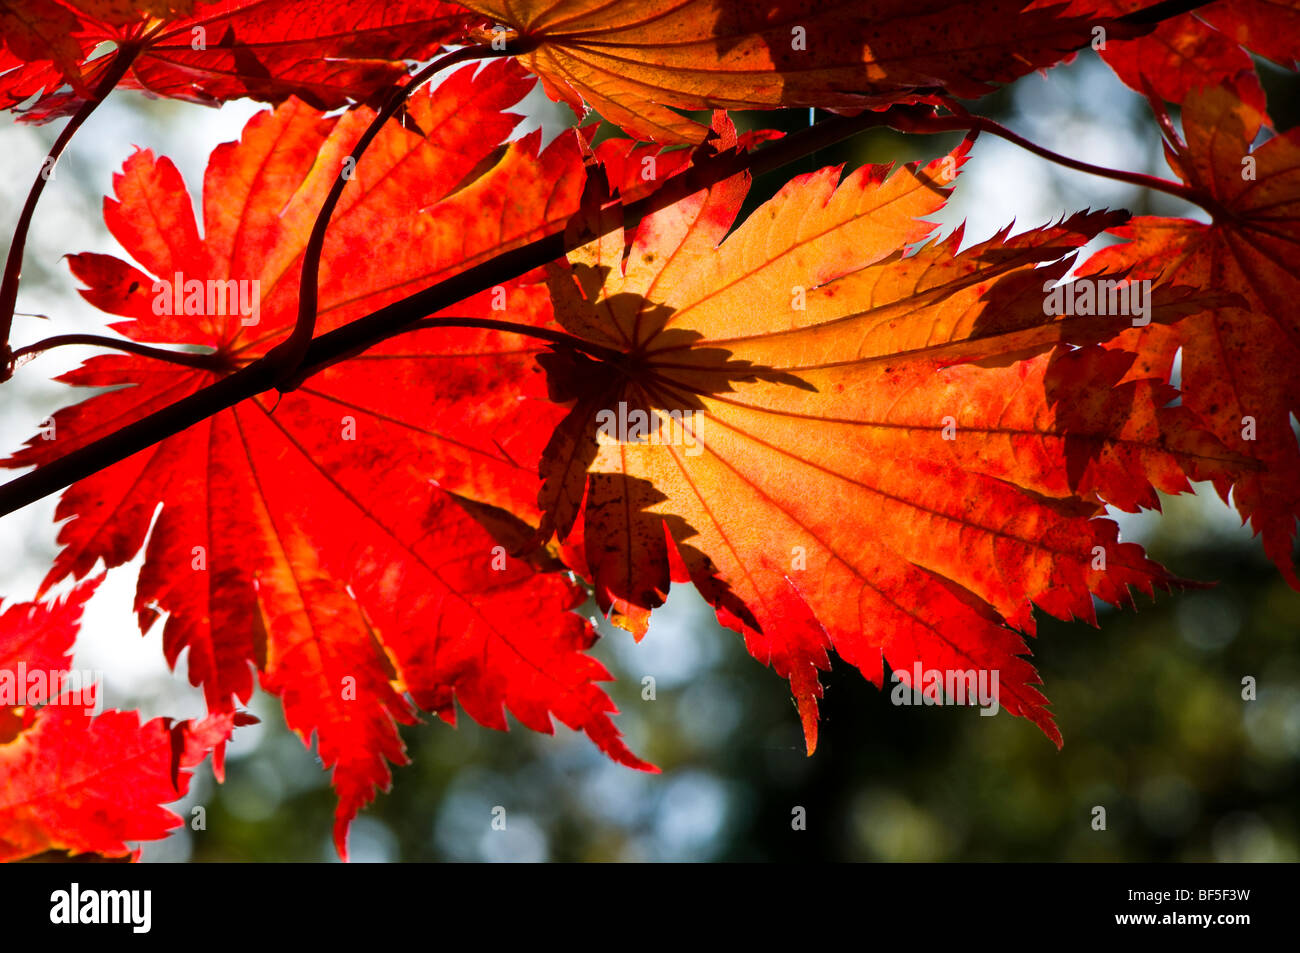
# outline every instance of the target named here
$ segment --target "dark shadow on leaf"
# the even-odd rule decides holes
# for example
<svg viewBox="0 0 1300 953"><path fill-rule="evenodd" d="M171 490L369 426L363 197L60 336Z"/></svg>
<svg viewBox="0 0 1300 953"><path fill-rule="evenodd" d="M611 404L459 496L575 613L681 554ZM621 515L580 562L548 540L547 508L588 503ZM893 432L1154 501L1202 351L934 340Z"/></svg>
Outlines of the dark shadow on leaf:
<svg viewBox="0 0 1300 953"><path fill-rule="evenodd" d="M715 607L729 612L757 631L759 626L751 611L717 575L716 568L708 556L688 542L699 534L683 517L652 512L651 508L668 497L645 479L620 474L599 473L590 475L584 515L584 545L598 605L605 613L616 600L648 610L662 605L670 585L669 544L676 546L698 590Z"/></svg>
<svg viewBox="0 0 1300 953"><path fill-rule="evenodd" d="M554 345L536 359L547 375L549 399L572 407L552 435L542 455L539 474L544 482L538 500L544 517L538 533L544 541L554 531L562 541L573 529L585 495L587 474L598 453L600 439L632 445L686 439L685 416L705 409L704 397L732 392L736 384L764 382L810 390L816 389L792 373L733 358L727 348L695 346L703 336L691 329L666 327L674 312L671 308L630 293L599 297L608 269L579 265L571 270L577 285L570 285L558 274L549 281L558 322L576 337L593 342L600 357L585 353L577 346ZM612 342L622 342L622 349L610 348Z"/></svg>

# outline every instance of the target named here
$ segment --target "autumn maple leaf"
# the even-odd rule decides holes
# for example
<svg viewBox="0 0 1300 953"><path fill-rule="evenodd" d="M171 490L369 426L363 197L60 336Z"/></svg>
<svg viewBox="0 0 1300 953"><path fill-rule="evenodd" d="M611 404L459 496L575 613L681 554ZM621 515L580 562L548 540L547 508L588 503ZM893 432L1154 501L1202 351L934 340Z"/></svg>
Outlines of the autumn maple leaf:
<svg viewBox="0 0 1300 953"><path fill-rule="evenodd" d="M349 818L390 780L387 763L405 760L395 723L412 718L404 695L450 722L457 702L480 723L504 730L507 710L533 731L552 731L552 716L590 736L611 758L641 768L610 720L615 706L594 683L610 676L586 651L596 636L574 610L586 593L560 573L541 573L507 553L450 495L525 511L536 503L535 461L546 435L531 432L538 415L520 416L521 401L550 414L541 375L517 338L491 329L431 329L404 334L317 374L291 393L251 399L71 487L59 503L61 551L45 584L131 559L151 533L135 601L143 627L165 610L164 649L171 663L188 647L190 676L216 712L250 696L254 663L265 688L282 698L288 723L306 742L314 734L340 797L336 837L341 852ZM80 386L129 385L59 412L56 441L34 440L7 465L37 465L221 379L228 370L261 356L293 327L303 249L321 202L372 114L363 108L332 119L294 101L251 119L240 141L215 150L204 181L202 238L183 182L171 162L140 151L127 162L104 209L108 227L145 271L102 254L72 256L90 302L130 320L114 326L132 339L210 350L209 367L188 367L135 355L98 356L62 379ZM318 329L325 332L555 228L577 209L584 175L581 139L571 132L538 154L539 132L501 148L520 118L506 111L533 85L520 66L501 60L478 73L470 66L409 104L427 138L389 123L355 170L331 223L321 264ZM540 325L551 317L546 287L522 281L461 303L455 314ZM206 296L217 288L242 304L215 309Z"/></svg>
<svg viewBox="0 0 1300 953"><path fill-rule="evenodd" d="M209 105L245 95L276 104L294 95L324 110L367 100L406 73L405 61L428 57L443 44L459 38L475 17L457 4L410 0L322 5L311 0L248 0L176 3L127 2L102 3L79 0L4 0L0 7L4 49L0 49L0 108L12 108L35 96L41 97L24 110L23 119L43 121L69 114L90 97L98 81L126 49L134 58L121 86ZM103 43L113 43L118 49L109 55L94 55ZM56 93L66 83L72 90Z"/></svg>
<svg viewBox="0 0 1300 953"><path fill-rule="evenodd" d="M127 842L162 839L182 821L163 806L186 795L191 770L228 737L235 726L249 723L249 716L239 713L212 714L203 719L172 724L161 717L142 724L137 713L108 710L91 717L81 706L51 705L29 713L17 735L0 746L0 861L8 861L53 851L121 856L132 852Z"/></svg>
<svg viewBox="0 0 1300 953"><path fill-rule="evenodd" d="M743 0L671 0L618 4L598 0L466 0L464 5L509 27L521 61L542 78L549 94L581 113L588 106L630 134L667 143L703 142L707 126L678 114L674 109L809 107L852 109L912 100L939 87L957 96L978 97L1000 83L1056 62L1089 41L1096 27L1110 28L1116 35L1132 35L1131 26L1096 15L1062 18L1060 8L1026 11L1024 0L973 3L945 0L920 7L910 0L865 3L860 0L782 0L758 4Z"/></svg>
<svg viewBox="0 0 1300 953"><path fill-rule="evenodd" d="M10 861L49 852L122 856L132 851L126 842L162 838L181 821L162 806L185 795L191 769L226 741L235 726L257 721L244 713L228 713L176 724L159 718L142 725L134 712L107 711L94 715L97 687L78 680L74 687L67 684L69 658L85 603L99 585L97 579L80 584L68 595L49 603L22 603L9 606L0 616L0 861ZM40 698L29 697L29 690L38 683ZM23 697L6 697L15 688Z"/></svg>
<svg viewBox="0 0 1300 953"><path fill-rule="evenodd" d="M1098 251L1087 267L1132 269L1132 275L1217 288L1237 294L1244 306L1215 307L1169 326L1127 330L1118 345L1136 351L1150 374L1168 377L1181 348L1183 404L1197 412L1226 446L1260 464L1253 472L1221 475L1215 484L1262 537L1265 550L1291 584L1300 588L1293 551L1300 506L1300 450L1292 422L1300 403L1300 129L1277 135L1251 150L1267 117L1228 87L1214 87L1189 93L1182 110L1184 142L1169 131L1165 151L1176 173L1213 214L1209 223L1179 218L1139 217L1113 232L1129 241Z"/></svg>
<svg viewBox="0 0 1300 953"><path fill-rule="evenodd" d="M1291 69L1300 61L1300 0L1219 0L1160 23L1150 34L1137 38L1108 40L1099 52L1124 83L1143 94L1152 93L1168 101L1181 102L1193 89L1233 81L1252 106L1263 112L1265 96L1254 74L1252 51ZM1136 3L1118 0L1108 12L1118 15L1129 11Z"/></svg>
<svg viewBox="0 0 1300 953"><path fill-rule="evenodd" d="M1093 595L1119 605L1177 582L1101 518L1106 502L1129 509L1156 505L1155 488L1177 493L1236 459L1184 408L1166 408L1176 393L1159 379L1120 383L1134 358L1092 347L1129 324L1129 317L1063 317L1046 313L1044 288L1065 273L1072 251L1125 216L1094 212L1014 236L1004 233L957 254L962 234L919 248L966 152L965 147L923 169L865 166L841 181L838 168L798 177L730 232L748 188L744 175L679 201L625 236L610 208L589 213L596 239L568 256L570 270L554 270L550 282L557 320L590 346L544 356L554 398L572 408L543 454L541 506L561 538L579 523L597 600L637 627L664 596L671 578L690 577L757 658L791 681L810 750L816 745L818 676L832 649L880 686L885 662L908 684L923 670L1000 672L1000 705L1061 740L1025 655L1033 604L1058 617L1094 620ZM1155 320L1169 320L1201 305L1172 299L1151 304ZM1090 345L1054 356L1043 352L1059 341Z"/></svg>

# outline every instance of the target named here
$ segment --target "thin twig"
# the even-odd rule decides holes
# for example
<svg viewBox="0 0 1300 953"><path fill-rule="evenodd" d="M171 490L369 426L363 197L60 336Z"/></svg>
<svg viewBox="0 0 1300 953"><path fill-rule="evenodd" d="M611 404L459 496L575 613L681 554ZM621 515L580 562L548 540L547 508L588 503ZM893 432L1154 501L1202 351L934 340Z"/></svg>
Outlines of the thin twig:
<svg viewBox="0 0 1300 953"><path fill-rule="evenodd" d="M145 345L130 340L85 333L72 333L53 336L15 350L11 356L15 367L24 362L24 358L30 358L54 348L77 345L102 347L155 359L169 363L199 369L218 371L230 370L231 366L227 358L215 352L209 353L182 352Z"/></svg>
<svg viewBox="0 0 1300 953"><path fill-rule="evenodd" d="M1206 193L1183 183L1151 175L1099 166L1059 154L1024 137L990 118L969 113L954 104L949 107L960 110L957 114L949 116L929 115L894 126L901 131L912 133L939 133L955 131L984 132L1003 139L1058 165L1098 176L1139 186L1175 196L1202 207L1213 216L1223 215L1223 209Z"/></svg>
<svg viewBox="0 0 1300 953"><path fill-rule="evenodd" d="M83 103L58 135L30 189L13 233L0 288L0 381L7 380L11 373L13 356L9 348L9 340L16 304L27 237L37 204L60 156L77 131L116 86L129 69L139 51L139 47L129 44L120 47L113 62L108 68L90 99Z"/></svg>
<svg viewBox="0 0 1300 953"><path fill-rule="evenodd" d="M411 76L409 81L391 92L385 103L362 134L346 159L319 211L304 251L299 293L297 318L292 333L268 352L265 359L281 364L283 378L288 380L298 368L315 331L318 306L319 270L327 229L336 206L369 145L402 106L413 91L437 73L470 60L511 54L509 47L497 51L490 46L473 45L460 48L436 59Z"/></svg>
<svg viewBox="0 0 1300 953"><path fill-rule="evenodd" d="M607 361L616 361L627 357L624 352L597 344L560 331L543 327L526 325L493 319L468 317L445 316L421 319L406 326L402 332L435 328L473 328L497 330L545 341L551 344L582 352Z"/></svg>

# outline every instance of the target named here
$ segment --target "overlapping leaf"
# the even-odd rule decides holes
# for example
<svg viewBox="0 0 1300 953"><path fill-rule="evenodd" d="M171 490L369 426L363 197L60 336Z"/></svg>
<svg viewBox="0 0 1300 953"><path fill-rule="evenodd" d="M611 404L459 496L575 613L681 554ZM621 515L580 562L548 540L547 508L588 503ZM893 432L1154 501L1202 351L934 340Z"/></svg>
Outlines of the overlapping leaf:
<svg viewBox="0 0 1300 953"><path fill-rule="evenodd" d="M51 851L121 856L132 852L128 842L162 839L182 821L163 806L186 795L191 770L229 737L235 725L247 723L247 716L236 713L213 714L201 720L171 724L161 717L142 724L137 713L109 710L92 717L81 706L53 705L29 711L17 736L0 745L0 861L11 861Z"/></svg>
<svg viewBox="0 0 1300 953"><path fill-rule="evenodd" d="M1133 361L1097 348L1018 361L1061 340L1084 344L1109 338L1132 319L1110 315L1065 318L1046 314L1044 284L1063 274L1070 252L1124 216L1095 212L1009 238L1006 233L957 255L960 234L902 255L932 230L921 218L942 206L961 151L922 170L863 167L842 181L833 168L794 180L729 234L748 186L740 176L645 220L627 246L619 229L569 255L572 271L555 271L550 282L558 321L594 346L587 355L560 350L546 359L554 394L572 408L543 455L541 505L562 537L581 515L586 558L600 601L639 621L666 593L676 559L729 625L743 632L751 652L792 682L810 749L816 744L818 677L832 649L879 685L886 662L910 684L914 669L999 672L1001 706L1033 721L1059 742L1021 636L1034 631L1032 603L1057 617L1094 619L1093 594L1118 605L1176 581L1099 516L1106 501L1129 508L1156 503L1153 489L1186 490L1186 475L1217 475L1233 457L1184 409L1166 407L1175 393L1160 380L1141 380L1112 391ZM1153 304L1154 320L1168 320L1200 305L1173 297Z"/></svg>
<svg viewBox="0 0 1300 953"><path fill-rule="evenodd" d="M1185 141L1167 142L1167 154L1175 170L1214 210L1211 222L1142 216L1114 231L1129 242L1101 250L1088 267L1131 268L1134 275L1239 293L1246 306L1214 308L1170 327L1128 330L1121 344L1137 351L1152 374L1167 376L1181 347L1183 399L1229 448L1258 462L1260 470L1217 481L1220 494L1231 499L1262 537L1266 551L1293 586L1300 587L1293 550L1300 505L1300 452L1292 420L1300 406L1300 130L1276 136L1251 151L1266 117L1227 86L1190 93L1182 110Z"/></svg>
<svg viewBox="0 0 1300 953"><path fill-rule="evenodd" d="M0 795L0 861L10 861L53 851L70 854L124 855L131 852L127 842L162 838L181 821L162 806L186 794L190 770L227 739L234 726L254 720L240 712L215 715L201 721L172 725L160 718L141 725L135 712L108 711L92 716L96 688L77 679L75 686L65 680L83 606L99 584L96 580L81 584L70 595L50 603L15 603L0 615L0 677L8 690L18 688L23 698L0 698ZM22 700L21 706L3 703Z"/></svg>
<svg viewBox="0 0 1300 953"><path fill-rule="evenodd" d="M1289 68L1294 67L1300 54L1300 0L1218 0L1159 24L1153 32L1134 40L1109 40L1100 54L1126 84L1144 94L1150 91L1166 101L1181 102L1193 90L1253 73L1252 51ZM1238 87L1253 107L1264 109L1264 94L1258 83L1251 78ZM1105 13L1125 13L1138 4L1120 1L1105 6Z"/></svg>
<svg viewBox="0 0 1300 953"><path fill-rule="evenodd" d="M440 45L458 39L474 17L457 4L427 0L369 1L324 5L306 0L238 0L234 2L153 3L141 2L95 3L82 0L5 0L0 6L5 50L0 48L0 108L11 108L34 96L42 97L25 111L25 118L42 121L72 112L87 97L119 51L96 56L102 43L138 47L138 53L121 85L158 95L210 104L245 95L275 104L295 95L323 110L365 100L392 85L406 70L404 61L429 57Z"/></svg>
<svg viewBox="0 0 1300 953"><path fill-rule="evenodd" d="M71 487L59 504L61 550L45 585L124 563L149 542L135 600L142 628L165 611L164 650L173 665L183 653L214 714L181 727L59 705L0 710L1 858L54 850L124 853L125 841L158 836L176 821L157 806L184 792L183 770L223 745L258 674L304 742L314 739L340 798L334 839L343 853L348 822L405 758L397 726L421 708L453 721L457 702L482 724L550 731L556 717L626 765L646 767L619 739L588 625L572 612L584 591L525 549L555 531L562 559L592 580L600 606L640 635L673 581L693 581L760 659L791 681L810 751L816 746L820 677L833 651L880 685L886 668L995 673L998 703L1061 741L1026 655L1036 607L1059 617L1093 619L1093 596L1118 604L1180 583L1100 518L1107 504L1134 511L1201 478L1229 488L1289 577L1300 474L1289 414L1298 410L1297 140L1284 137L1246 154L1263 118L1257 84L1242 102L1219 90L1188 101L1188 146L1171 142L1170 158L1216 214L1212 225L1091 213L959 251L962 235L922 247L965 150L923 168L826 170L795 180L730 234L748 186L741 176L667 206L625 235L614 207L586 206L596 238L539 281L515 281L457 306L454 314L542 326L555 316L582 343L542 348L498 331L427 329L387 341L280 396L251 399ZM345 5L327 10L294 0L229 3L17 0L0 4L0 107L37 97L28 118L59 116L83 101L118 53L91 55L107 39L137 55L124 84L201 103L248 95L280 103L211 156L199 224L173 164L139 151L117 178L105 219L136 265L98 254L71 258L89 301L128 320L114 327L134 340L203 350L211 365L202 371L138 356L97 357L63 379L79 386L118 387L59 413L56 442L35 439L6 466L41 465L197 390L268 351L293 326L304 243L323 198L372 114L324 115L315 109L365 101L419 59L487 16L513 28L512 46L553 96L664 143L702 142L707 130L675 109L799 106L854 110L946 93L973 97L1107 34L1111 59L1140 86L1135 55L1163 64L1157 91L1179 96L1201 80L1239 73L1246 48L1292 56L1272 33L1295 5L1219 2L1167 26L1145 47L1118 42L1140 29L1113 18L1157 3L901 3L537 0ZM537 136L503 146L518 117L503 112L529 89L521 66L466 70L409 105L417 134L391 125L373 144L335 214L321 265L319 330L327 331L549 231L578 211L584 173L582 139L569 133L539 155ZM1044 303L1079 246L1109 227L1132 241L1098 256L1082 283L1104 268L1164 279L1150 327L1124 332L1129 315L1062 317ZM69 646L80 594L68 603L9 610L9 655L53 665ZM596 151L626 201L651 155L666 176L689 156L616 142ZM1174 286L1240 291L1233 307ZM1186 401L1165 382L1182 346ZM723 147L737 144L724 119L714 119ZM85 749L111 752L96 775Z"/></svg>
<svg viewBox="0 0 1300 953"><path fill-rule="evenodd" d="M143 625L165 609L164 647L172 663L188 647L190 676L217 712L250 695L254 660L267 689L281 695L289 725L306 740L314 732L341 799L336 834L341 850L347 822L404 756L395 723L412 717L402 693L450 722L456 700L479 722L505 729L507 709L532 730L551 731L551 715L587 734L614 759L645 767L621 742L610 718L614 706L594 683L609 676L585 651L595 634L571 609L584 600L583 591L560 574L543 575L507 555L447 492L526 511L536 500L537 473L517 461L535 459L545 436L517 413L521 400L548 414L543 380L518 338L493 331L433 329L402 335L321 373L287 396L252 399L70 488L59 503L62 548L48 582L87 572L100 559L117 566L139 550L160 501L135 602ZM171 163L143 151L130 158L105 209L108 227L145 270L99 254L72 258L88 301L132 320L115 327L136 340L207 346L232 367L259 356L286 334L295 319L302 250L320 204L370 115L365 109L330 119L293 100L250 121L240 142L219 147L210 160L204 187L202 239L183 183ZM328 330L556 227L576 210L584 176L580 144L572 132L537 154L539 133L499 148L519 119L506 111L531 85L520 67L501 61L474 77L470 66L409 105L427 139L391 124L367 151L333 218L321 266L319 331ZM9 465L39 464L211 383L219 374L131 356L94 357L64 379L77 385L130 385L69 408L56 417L59 441L33 440ZM177 274L187 280L260 281L257 323L240 314L156 315L155 278L174 283ZM517 283L464 303L455 313L535 324L550 318L545 287Z"/></svg>
<svg viewBox="0 0 1300 953"><path fill-rule="evenodd" d="M86 602L98 586L98 580L87 580L66 597L50 603L15 603L0 614L0 744L11 740L21 728L26 714L22 708L47 703L52 695L63 693L63 681L76 637L78 625ZM39 682L28 686L27 671L38 672Z"/></svg>
<svg viewBox="0 0 1300 953"><path fill-rule="evenodd" d="M663 0L618 4L600 0L465 0L465 5L513 29L523 62L544 79L548 93L581 113L585 104L631 134L664 142L702 141L708 129L673 109L807 107L854 109L907 100L937 87L967 98L985 94L992 86L1056 62L1089 42L1095 26L1107 26L1117 35L1132 35L1132 29L1107 17L1061 17L1061 7L1026 11L1024 0L979 3L901 0L867 3L856 0L781 0L758 4L743 0Z"/></svg>

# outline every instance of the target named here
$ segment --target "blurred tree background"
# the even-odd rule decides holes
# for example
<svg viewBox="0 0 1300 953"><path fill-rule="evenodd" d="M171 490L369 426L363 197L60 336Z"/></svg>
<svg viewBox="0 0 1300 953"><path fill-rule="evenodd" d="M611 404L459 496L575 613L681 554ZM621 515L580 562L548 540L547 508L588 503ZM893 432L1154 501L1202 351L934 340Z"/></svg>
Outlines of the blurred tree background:
<svg viewBox="0 0 1300 953"><path fill-rule="evenodd" d="M1033 654L1066 744L1060 751L1030 723L1009 716L981 717L976 708L900 707L842 662L826 675L820 748L809 759L786 683L748 657L739 635L720 628L694 590L677 586L642 643L603 623L595 653L619 680L608 686L632 748L664 769L656 776L609 764L587 740L560 726L555 737L484 729L463 716L455 730L435 720L402 730L413 764L395 770L394 785L353 824L349 849L359 861L499 860L1296 861L1300 847L1300 601L1207 485L1196 496L1166 499L1166 514L1121 518L1123 530L1179 576L1218 585L1140 601L1138 613L1100 608L1100 628L1041 617ZM277 703L259 693L252 707L264 722L237 735L222 786L201 768L190 796L176 808L188 823L167 841L145 846L148 860L311 861L336 859L330 841L334 797L314 754L285 728ZM1053 149L1102 164L1169 175L1144 104L1089 53L1073 64L1021 81L974 106ZM1175 199L1048 165L996 140L980 140L940 223L945 230L966 219L968 244L1016 218L1020 230L1089 206L1125 207L1138 214L1193 214ZM78 647L109 672L110 704L180 717L202 712L183 676L158 673L157 629L142 642L129 616L129 578L89 622ZM69 160L63 196L28 255L37 311L76 313L87 327L104 321L68 291L72 280L55 261L62 252L113 249L95 210L108 173L93 157ZM94 134L119 164L129 139L153 146L164 123L172 144L213 122L216 112L120 94L99 126L73 143L74 156ZM795 174L823 165L927 159L952 147L959 137L908 138L882 130L756 181L746 213ZM0 522L9 561L0 560L5 595L27 599L53 553L52 502ZM45 412L70 398L43 380L59 368L36 363L17 376L27 389L6 397L4 449L16 447ZM11 159L2 220L8 223L54 129L0 129ZM1263 64L1271 108L1281 130L1300 120L1296 77ZM738 115L740 126L794 129L811 117L793 112ZM119 676L124 653L155 666L148 679ZM206 810L204 830L189 829L192 806ZM181 167L194 190L202 156ZM224 121L225 140L254 106ZM1258 683L1256 700L1241 697L1247 675ZM1097 806L1106 809L1106 831L1092 828ZM492 828L497 807L505 808L505 830ZM646 676L654 678L654 699L642 695ZM531 96L530 109L544 114L550 107ZM791 824L801 808L807 829Z"/></svg>

